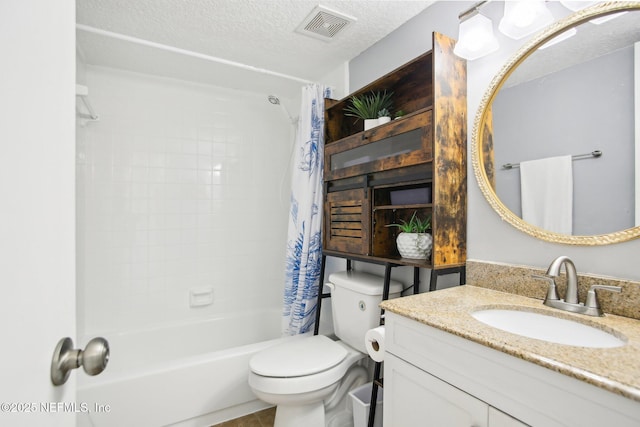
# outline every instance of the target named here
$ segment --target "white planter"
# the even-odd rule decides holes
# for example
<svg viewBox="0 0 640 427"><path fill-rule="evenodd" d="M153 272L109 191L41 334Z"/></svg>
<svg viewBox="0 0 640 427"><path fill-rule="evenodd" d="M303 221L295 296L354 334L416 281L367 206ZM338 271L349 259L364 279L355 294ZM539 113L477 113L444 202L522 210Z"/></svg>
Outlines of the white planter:
<svg viewBox="0 0 640 427"><path fill-rule="evenodd" d="M379 125L390 122L391 121L391 117L385 116L381 117L380 117L376 120L378 120L378 125Z"/></svg>
<svg viewBox="0 0 640 427"><path fill-rule="evenodd" d="M397 237L396 242L398 250L403 258L416 259L427 259L431 253L433 240L431 234L427 233L408 233L402 232Z"/></svg>
<svg viewBox="0 0 640 427"><path fill-rule="evenodd" d="M364 129L365 131L377 126L378 124L378 120L380 119L365 119L364 122Z"/></svg>

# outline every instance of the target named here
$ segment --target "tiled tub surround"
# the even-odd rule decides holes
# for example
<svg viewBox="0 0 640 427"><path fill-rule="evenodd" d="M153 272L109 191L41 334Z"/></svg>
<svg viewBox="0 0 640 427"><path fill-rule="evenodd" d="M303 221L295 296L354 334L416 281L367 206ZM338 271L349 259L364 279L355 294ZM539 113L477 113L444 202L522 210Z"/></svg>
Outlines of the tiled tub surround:
<svg viewBox="0 0 640 427"><path fill-rule="evenodd" d="M625 397L640 402L640 320L609 314L603 317L590 317L566 312L544 306L541 300L471 285L467 285L386 301L380 305L386 310L477 343L583 381ZM621 347L607 349L576 347L550 343L505 332L489 326L473 318L471 313L484 308L504 308L530 310L543 313L548 312L559 317L581 321L609 331L613 330L627 340L627 344Z"/></svg>
<svg viewBox="0 0 640 427"><path fill-rule="evenodd" d="M86 79L90 100L101 120L77 128L77 189L78 319L80 336L142 329L257 309L281 309L288 210L289 166L293 128L278 106L271 105L264 95L97 67L87 66ZM190 308L190 290L213 291L213 304Z"/></svg>

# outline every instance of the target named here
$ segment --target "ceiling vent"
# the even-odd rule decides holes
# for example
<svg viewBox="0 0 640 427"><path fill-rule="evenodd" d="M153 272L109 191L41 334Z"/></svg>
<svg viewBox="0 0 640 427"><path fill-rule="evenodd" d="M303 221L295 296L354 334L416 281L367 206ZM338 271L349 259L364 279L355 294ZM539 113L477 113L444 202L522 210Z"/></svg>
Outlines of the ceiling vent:
<svg viewBox="0 0 640 427"><path fill-rule="evenodd" d="M312 37L326 41L331 41L337 34L351 23L356 21L356 18L343 14L322 6L318 5L296 29L297 32Z"/></svg>

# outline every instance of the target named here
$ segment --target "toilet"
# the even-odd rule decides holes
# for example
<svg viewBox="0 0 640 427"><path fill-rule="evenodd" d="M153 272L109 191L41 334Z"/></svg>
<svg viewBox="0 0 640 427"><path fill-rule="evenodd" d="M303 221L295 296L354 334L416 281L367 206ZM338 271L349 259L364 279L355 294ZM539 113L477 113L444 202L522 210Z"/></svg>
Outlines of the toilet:
<svg viewBox="0 0 640 427"><path fill-rule="evenodd" d="M331 291L332 312L335 334L339 340L335 341L324 335L304 336L266 349L256 354L250 361L249 385L259 399L277 406L274 427L329 427L351 425L351 419L346 420L344 410L348 392L368 381L368 372L361 362L366 357L365 332L379 325L380 310L378 306L382 299L383 278L367 273L352 271L332 273L327 284ZM392 280L390 284L389 298L399 297L402 290L402 284Z"/></svg>

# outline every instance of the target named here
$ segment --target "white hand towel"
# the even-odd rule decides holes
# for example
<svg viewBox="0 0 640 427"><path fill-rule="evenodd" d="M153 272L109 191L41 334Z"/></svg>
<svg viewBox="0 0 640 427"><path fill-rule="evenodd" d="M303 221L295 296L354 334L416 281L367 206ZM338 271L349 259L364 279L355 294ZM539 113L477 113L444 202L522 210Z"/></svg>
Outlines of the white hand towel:
<svg viewBox="0 0 640 427"><path fill-rule="evenodd" d="M573 179L572 174L572 161L571 156L562 156L530 161L521 162L520 166L521 178L521 196L523 220L534 225L546 230L563 234L572 234Z"/></svg>

